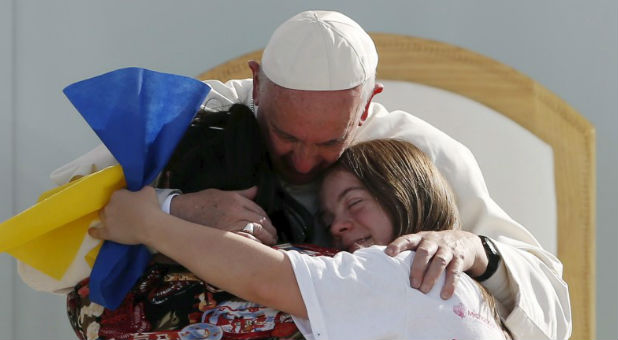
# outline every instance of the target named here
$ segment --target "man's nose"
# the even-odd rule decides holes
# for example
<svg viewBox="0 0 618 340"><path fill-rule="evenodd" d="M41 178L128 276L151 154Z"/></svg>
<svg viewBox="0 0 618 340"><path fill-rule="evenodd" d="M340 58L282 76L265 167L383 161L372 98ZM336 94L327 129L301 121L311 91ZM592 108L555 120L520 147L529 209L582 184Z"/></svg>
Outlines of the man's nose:
<svg viewBox="0 0 618 340"><path fill-rule="evenodd" d="M318 163L317 151L314 146L309 146L301 144L295 148L292 159L295 170L300 173L309 173Z"/></svg>

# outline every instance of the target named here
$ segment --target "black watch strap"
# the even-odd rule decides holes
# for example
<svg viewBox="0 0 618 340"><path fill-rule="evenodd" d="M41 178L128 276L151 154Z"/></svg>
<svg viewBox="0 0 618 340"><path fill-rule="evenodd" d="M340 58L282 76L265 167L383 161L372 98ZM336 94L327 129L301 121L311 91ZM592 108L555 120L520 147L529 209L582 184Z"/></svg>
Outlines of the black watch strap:
<svg viewBox="0 0 618 340"><path fill-rule="evenodd" d="M501 256L497 248L491 239L485 236L479 235L482 244L488 259L488 264L486 269L484 273L479 276L474 278L476 281L481 282L486 280L490 278L497 270L501 260Z"/></svg>

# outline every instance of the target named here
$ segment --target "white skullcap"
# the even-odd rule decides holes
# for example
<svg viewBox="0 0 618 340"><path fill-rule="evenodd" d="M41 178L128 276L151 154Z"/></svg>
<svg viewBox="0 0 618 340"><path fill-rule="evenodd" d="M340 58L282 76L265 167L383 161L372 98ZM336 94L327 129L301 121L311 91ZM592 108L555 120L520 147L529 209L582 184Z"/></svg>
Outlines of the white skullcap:
<svg viewBox="0 0 618 340"><path fill-rule="evenodd" d="M378 56L374 43L367 33L355 22L341 13L330 11L305 11L287 20L276 29L263 53L262 60L262 69L266 76L277 85L290 89L319 91L324 90L328 91L354 88L374 76L378 61Z"/></svg>

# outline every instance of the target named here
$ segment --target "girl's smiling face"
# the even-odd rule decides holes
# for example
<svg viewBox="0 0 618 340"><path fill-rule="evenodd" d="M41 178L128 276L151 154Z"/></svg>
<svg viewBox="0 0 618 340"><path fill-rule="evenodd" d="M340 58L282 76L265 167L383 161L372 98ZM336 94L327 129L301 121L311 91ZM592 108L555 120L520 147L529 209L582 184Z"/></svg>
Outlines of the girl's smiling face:
<svg viewBox="0 0 618 340"><path fill-rule="evenodd" d="M352 252L358 249L374 245L386 245L393 240L393 224L388 215L360 181L350 172L340 169L335 169L327 174L323 181L320 194L322 217L326 226L328 226L335 243L338 248Z"/></svg>

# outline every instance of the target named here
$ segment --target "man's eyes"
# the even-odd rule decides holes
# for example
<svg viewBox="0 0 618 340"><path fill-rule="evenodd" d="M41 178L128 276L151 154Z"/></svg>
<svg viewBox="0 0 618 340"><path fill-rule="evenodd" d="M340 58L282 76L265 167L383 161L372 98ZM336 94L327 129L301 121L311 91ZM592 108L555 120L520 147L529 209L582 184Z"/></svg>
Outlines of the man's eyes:
<svg viewBox="0 0 618 340"><path fill-rule="evenodd" d="M363 199L361 198L355 198L350 200L349 201L347 207L349 209L351 209L355 207L359 207L359 204L363 202Z"/></svg>
<svg viewBox="0 0 618 340"><path fill-rule="evenodd" d="M322 143L316 144L320 147L324 147L329 148L334 147L338 147L342 145L344 141L339 139L335 139ZM299 141L296 137L289 135L280 131L276 131L276 134L281 140L292 143L295 143Z"/></svg>
<svg viewBox="0 0 618 340"><path fill-rule="evenodd" d="M334 147L339 146L344 142L341 140L333 140L323 143L321 143L320 146L327 147Z"/></svg>
<svg viewBox="0 0 618 340"><path fill-rule="evenodd" d="M278 134L279 139L287 143L296 143L298 142L298 138L297 140L296 137L288 135L282 134Z"/></svg>
<svg viewBox="0 0 618 340"><path fill-rule="evenodd" d="M280 133L278 133L279 137L280 138L288 142L295 142L298 140L294 137L286 134Z"/></svg>

